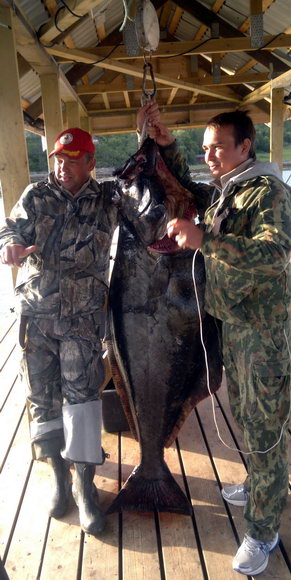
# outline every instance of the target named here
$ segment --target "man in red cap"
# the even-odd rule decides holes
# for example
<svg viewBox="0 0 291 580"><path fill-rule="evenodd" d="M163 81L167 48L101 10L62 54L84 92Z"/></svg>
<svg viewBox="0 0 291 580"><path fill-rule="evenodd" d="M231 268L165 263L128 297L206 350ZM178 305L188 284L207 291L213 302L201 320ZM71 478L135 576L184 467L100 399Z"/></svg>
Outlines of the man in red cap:
<svg viewBox="0 0 291 580"><path fill-rule="evenodd" d="M79 508L82 530L96 536L104 528L104 517L97 501L97 491L93 484L96 464L103 464L105 455L101 445L101 413L100 388L105 380L104 359L102 355L111 240L118 221L119 188L115 181L100 183L90 177L95 164L95 148L90 134L78 128L70 128L59 135L50 156L54 155L54 170L45 181L28 185L0 232L0 262L13 266L20 266L16 288L21 318L20 327L20 343L22 347L21 376L26 386L32 419L31 436L37 459L46 459L53 469L55 488L49 513L51 517L62 517L68 508L71 491L70 463L75 462L73 496Z"/></svg>

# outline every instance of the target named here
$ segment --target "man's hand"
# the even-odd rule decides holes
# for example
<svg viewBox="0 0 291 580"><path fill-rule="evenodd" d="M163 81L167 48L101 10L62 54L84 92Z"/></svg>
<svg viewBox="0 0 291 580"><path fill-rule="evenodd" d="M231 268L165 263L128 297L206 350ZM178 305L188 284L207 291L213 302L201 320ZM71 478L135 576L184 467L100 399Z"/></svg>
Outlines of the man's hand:
<svg viewBox="0 0 291 580"><path fill-rule="evenodd" d="M145 123L150 126L152 124L160 121L160 112L157 104L154 99L148 102L138 110L137 115L137 130L141 133Z"/></svg>
<svg viewBox="0 0 291 580"><path fill-rule="evenodd" d="M169 145L175 141L175 139L171 132L161 123L160 118L160 112L157 104L155 100L151 100L150 102L145 105L138 111L137 116L137 129L141 133L145 122L148 136L156 141L158 145L165 146Z"/></svg>
<svg viewBox="0 0 291 580"><path fill-rule="evenodd" d="M190 221L176 218L167 223L167 233L169 237L173 237L179 246L183 248L189 248L196 249L201 247L204 233L201 229Z"/></svg>
<svg viewBox="0 0 291 580"><path fill-rule="evenodd" d="M0 253L0 262L5 265L21 267L21 260L29 255L34 252L38 250L38 246L33 245L28 247L18 244L10 244L12 245L7 245L3 247Z"/></svg>

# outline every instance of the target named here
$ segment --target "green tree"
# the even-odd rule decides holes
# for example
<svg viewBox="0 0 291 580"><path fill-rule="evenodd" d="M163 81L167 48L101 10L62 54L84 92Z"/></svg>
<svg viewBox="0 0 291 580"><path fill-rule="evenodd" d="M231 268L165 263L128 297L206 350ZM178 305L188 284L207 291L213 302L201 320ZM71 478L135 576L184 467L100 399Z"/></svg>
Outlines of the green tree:
<svg viewBox="0 0 291 580"><path fill-rule="evenodd" d="M127 158L134 154L136 152L138 145L136 134L125 134L121 135L112 135L100 136L97 138L96 151L96 167L117 167L123 164Z"/></svg>
<svg viewBox="0 0 291 580"><path fill-rule="evenodd" d="M30 173L40 173L48 171L47 160L47 156L46 151L43 151L42 147L41 138L40 136L29 131L25 131L27 147L28 152L29 168Z"/></svg>
<svg viewBox="0 0 291 580"><path fill-rule="evenodd" d="M97 168L105 167L117 167L123 164L127 158L134 154L137 150L138 146L137 137L135 133L130 134L116 135L105 135L96 137L96 162ZM173 131L179 146L189 165L199 164L203 163L203 153L202 146L204 129L199 128ZM41 137L26 130L26 136L28 152L30 172L41 172L46 173L48 170L46 152L42 151ZM258 154L263 153L268 153L270 145L270 130L268 126L259 123L256 127L256 150ZM291 140L291 120L287 120L284 125L284 147L290 150ZM285 155L285 159L290 159L290 152L289 156Z"/></svg>

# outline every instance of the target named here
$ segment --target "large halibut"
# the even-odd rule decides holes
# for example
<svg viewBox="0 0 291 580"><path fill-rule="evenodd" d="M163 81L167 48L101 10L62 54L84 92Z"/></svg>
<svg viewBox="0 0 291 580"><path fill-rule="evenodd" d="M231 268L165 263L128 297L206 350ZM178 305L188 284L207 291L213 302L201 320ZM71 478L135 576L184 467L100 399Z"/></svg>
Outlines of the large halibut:
<svg viewBox="0 0 291 580"><path fill-rule="evenodd" d="M199 318L192 277L193 250L181 250L176 243L165 235L167 220L173 217L185 217L192 220L196 213L194 196L180 184L167 168L154 141L148 138L139 151L116 173L123 186L123 204L126 209L126 216L120 227L118 246L111 281L109 299L110 338L108 342L108 348L114 382L132 431L140 445L140 463L134 470L109 508L108 513L119 510L166 511L188 514L192 512L189 502L170 472L164 460L164 447L171 445L187 416L200 401L209 395L204 351L201 342ZM198 251L195 261L195 276L201 311L203 335L209 366L209 386L213 393L221 385L222 366L220 332L217 321L204 311L205 270L203 256ZM133 217L139 208L139 217L130 219L131 209Z"/></svg>

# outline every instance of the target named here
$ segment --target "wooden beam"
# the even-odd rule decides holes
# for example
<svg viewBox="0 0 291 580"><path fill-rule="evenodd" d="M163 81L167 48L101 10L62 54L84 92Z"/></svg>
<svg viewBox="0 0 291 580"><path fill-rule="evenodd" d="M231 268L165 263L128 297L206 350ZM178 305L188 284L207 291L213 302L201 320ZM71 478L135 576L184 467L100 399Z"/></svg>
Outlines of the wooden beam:
<svg viewBox="0 0 291 580"><path fill-rule="evenodd" d="M219 23L219 32L220 36L225 38L237 36L245 36L233 26L229 24L217 14L214 13L203 5L197 0L175 0L176 4L185 10L191 15L202 23L210 27L214 23ZM283 72L287 71L289 67L273 54L268 54L261 49L256 51L255 55L256 61L268 68L271 63L275 72ZM249 54L249 50L245 51Z"/></svg>
<svg viewBox="0 0 291 580"><path fill-rule="evenodd" d="M80 127L80 113L78 103L75 101L69 101L65 103L66 119L66 126L67 128L71 127Z"/></svg>
<svg viewBox="0 0 291 580"><path fill-rule="evenodd" d="M110 110L110 104L109 99L107 93L103 93L102 96L103 100L106 110Z"/></svg>
<svg viewBox="0 0 291 580"><path fill-rule="evenodd" d="M208 28L208 26L202 24L199 28L199 29L196 35L195 36L195 40L201 40ZM211 8L211 10L214 14L215 13L219 12L220 9L224 3L224 0L216 0L214 4Z"/></svg>
<svg viewBox="0 0 291 580"><path fill-rule="evenodd" d="M20 53L17 54L18 70L19 74L19 78L22 78L24 75L32 70L30 64L24 59Z"/></svg>
<svg viewBox="0 0 291 580"><path fill-rule="evenodd" d="M239 69L237 70L237 74L243 74L253 68L257 63L258 62L254 59L250 59L248 62Z"/></svg>
<svg viewBox="0 0 291 580"><path fill-rule="evenodd" d="M56 74L47 74L40 76L42 95L46 139L47 143L47 151L48 153L53 149L54 143L58 135L63 129L63 124L61 103L59 85L59 76ZM53 168L53 159L48 159L49 167Z"/></svg>
<svg viewBox="0 0 291 580"><path fill-rule="evenodd" d="M271 103L271 122L270 145L270 161L274 161L277 162L281 171L283 170L283 146L284 114L284 106L283 102L284 92L283 88L276 88L272 89L271 96L272 96Z"/></svg>
<svg viewBox="0 0 291 580"><path fill-rule="evenodd" d="M219 83L216 83L215 86L225 86L243 84L256 84L266 82L269 80L269 75L266 73L252 73L248 74L238 74L230 75L222 74ZM209 86L213 85L212 77L210 75L206 75L203 79L198 79L197 84L204 84L205 86Z"/></svg>
<svg viewBox="0 0 291 580"><path fill-rule="evenodd" d="M276 88L282 88L290 85L291 81L291 69L287 72L286 72L262 86L252 92L243 99L242 104L245 105L255 102L266 97L266 96L270 96L271 91Z"/></svg>
<svg viewBox="0 0 291 580"><path fill-rule="evenodd" d="M173 57L177 54L184 53L188 55L202 54L211 54L227 52L249 52L257 50L251 47L251 41L249 37L235 37L231 38L207 39L201 47L201 42L193 41L160 42L157 50L152 53L151 58L155 59L161 57ZM271 51L278 48L288 48L291 44L291 34L284 34L280 35L268 35L264 36L264 44L260 50ZM101 58L107 55L115 47L102 44L102 47L86 48L86 51ZM118 60L132 60L133 57L128 55L124 46L118 46L114 52L114 58ZM143 60L143 54L139 54L133 58Z"/></svg>
<svg viewBox="0 0 291 580"><path fill-rule="evenodd" d="M239 28L240 31L244 33L248 31L246 30L249 30L251 21L250 22L250 17L247 17L245 21L243 22ZM263 0L262 7L262 11L264 14L267 10L276 0Z"/></svg>
<svg viewBox="0 0 291 580"><path fill-rule="evenodd" d="M128 89L127 91L123 91L124 98L125 102L127 108L130 108L131 106L129 94L129 93Z"/></svg>
<svg viewBox="0 0 291 580"><path fill-rule="evenodd" d="M81 127L84 131L91 132L90 127L90 121L89 117L85 117L81 118Z"/></svg>
<svg viewBox="0 0 291 580"><path fill-rule="evenodd" d="M250 4L251 14L262 14L263 12L263 0L250 0Z"/></svg>
<svg viewBox="0 0 291 580"><path fill-rule="evenodd" d="M175 97L178 90L178 88L176 87L172 89L171 88L171 92L169 97L168 98L167 103L168 105L172 103Z"/></svg>
<svg viewBox="0 0 291 580"><path fill-rule="evenodd" d="M174 34L181 19L182 13L183 15L183 11L181 8L175 7L174 13L169 25L168 30L170 34Z"/></svg>
<svg viewBox="0 0 291 580"><path fill-rule="evenodd" d="M72 85L76 84L82 76L92 69L92 66L78 63L73 68L67 72L67 77ZM118 30L119 26L117 26L116 29L111 32L106 38L107 44L115 46L122 42L122 33ZM154 5L157 10L165 4L165 0L154 0ZM59 44L61 41L58 40L58 36L55 41Z"/></svg>
<svg viewBox="0 0 291 580"><path fill-rule="evenodd" d="M57 29L65 30L77 21L79 20L78 16L81 17L86 15L92 9L96 7L104 1L102 0L66 0L66 4L72 11L68 10L64 5L64 9L60 11L58 16L57 23L58 29L56 26L55 17L50 18L50 19L42 28L42 33L40 37L40 41L45 44L52 42L59 34L60 30Z"/></svg>
<svg viewBox="0 0 291 580"><path fill-rule="evenodd" d="M198 95L198 93L193 93L193 94L189 102L189 104L190 106L194 104L196 102Z"/></svg>
<svg viewBox="0 0 291 580"><path fill-rule="evenodd" d="M83 110L83 114L87 115L86 109L66 77L53 60L39 43L36 42L35 33L18 8L13 13L12 21L15 32L16 45L17 51L30 65L32 69L36 71L39 75L48 74L54 74L58 75L60 82L61 97L64 101L71 100L77 100L80 106Z"/></svg>
<svg viewBox="0 0 291 580"><path fill-rule="evenodd" d="M225 110L225 104L220 101L215 101L208 101L191 105L187 102L188 103L175 103L170 105L166 104L160 106L161 112L165 112L170 111L170 112L187 111L193 110L198 111L206 109L211 112L211 108L218 108L221 110ZM129 110L123 107L118 107L105 110L98 105L91 103L89 106L88 113L90 118L98 117L115 118L118 116L128 115L129 113L136 114L139 109L139 105L131 106ZM236 108L236 104L231 104L228 108Z"/></svg>
<svg viewBox="0 0 291 580"><path fill-rule="evenodd" d="M210 117L219 113L225 111L225 104L219 102L200 105L198 104L191 107L186 102L180 106L174 105L161 107L162 119L166 126L172 129L186 129L200 127L205 127L206 124ZM93 135L120 134L132 132L136 131L136 126L133 121L136 117L138 107L127 110L123 109L119 114L115 114L109 111L104 115L104 110L90 114L91 124L91 131ZM269 114L262 111L257 107L251 105L249 108L251 117L257 123L265 123L269 121ZM231 104L227 110L233 110L237 107Z"/></svg>
<svg viewBox="0 0 291 580"><path fill-rule="evenodd" d="M96 64L96 54L95 56L83 50L69 50L61 46L56 45L46 50L51 54L58 56L68 56L75 61L94 64L94 66L117 71L124 74L128 74L138 78L143 78L143 70L113 59L102 60ZM177 87L192 92L197 92L220 99L232 102L240 103L240 99L234 96L226 95L221 92L205 88L194 84L186 83L181 80L169 78L159 74L155 74L155 81L168 86ZM148 80L151 81L150 75L147 75Z"/></svg>
<svg viewBox="0 0 291 580"><path fill-rule="evenodd" d="M162 30L168 26L168 25L170 14L172 10L172 2L169 0L166 2L161 11L160 22L160 26L161 30Z"/></svg>
<svg viewBox="0 0 291 580"><path fill-rule="evenodd" d="M51 16L55 16L55 14L57 18L57 13L60 7L58 5L56 1L57 0L46 0L45 3L48 9ZM72 37L70 33L66 34L65 35L65 30L64 33L61 33L64 44L69 48L74 48L75 46ZM83 75L85 76L81 78L83 83L89 82L87 75ZM73 29L73 26L72 26L67 30L70 31ZM74 23L78 25L78 22ZM60 35L57 37L60 38ZM61 40L58 41L61 42ZM71 126L73 125L68 125Z"/></svg>
<svg viewBox="0 0 291 580"><path fill-rule="evenodd" d="M0 19L1 23L0 32L0 53L6 57L0 59L0 90L1 96L0 119L1 128L0 151L0 182L2 189L5 212L8 215L24 189L28 184L30 180L29 175L28 160L24 130L23 116L20 97L15 39L13 28L13 21L11 9L0 6Z"/></svg>
<svg viewBox="0 0 291 580"><path fill-rule="evenodd" d="M256 84L266 82L268 82L268 73L249 73L251 74L227 75L222 75L219 83L213 84L212 76L208 74L202 77L197 76L184 78L183 80L189 83L193 81L196 84L200 86L225 86L243 84ZM129 93L140 92L140 86L133 89L127 89L125 79L119 77L118 81L108 84L100 81L86 85L80 85L76 87L76 92L80 95L85 95L89 94L93 95L105 93L118 93L125 90ZM164 89L167 88L172 91L171 86L167 87L163 86ZM158 85L158 88L162 85Z"/></svg>

